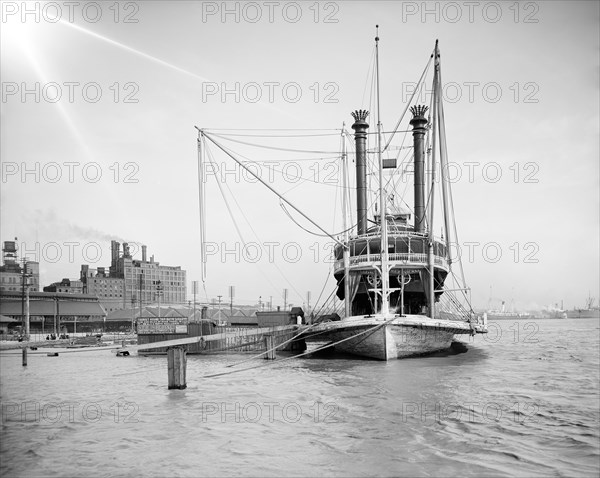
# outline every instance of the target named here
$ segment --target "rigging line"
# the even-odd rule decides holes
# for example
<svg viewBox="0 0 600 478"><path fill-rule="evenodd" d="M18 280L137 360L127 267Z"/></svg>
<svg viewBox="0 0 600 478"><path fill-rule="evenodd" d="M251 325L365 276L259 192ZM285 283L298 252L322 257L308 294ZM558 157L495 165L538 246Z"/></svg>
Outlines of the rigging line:
<svg viewBox="0 0 600 478"><path fill-rule="evenodd" d="M222 146L218 143L211 137L209 135L205 135L209 140L230 157L237 163L245 169L265 186L272 192L283 200L308 220L319 229L323 232L329 235L336 243L341 244L344 248L344 244L338 240L338 239L331 235L314 221L311 219L299 209L264 181L257 175L251 170L245 167L234 155L230 153Z"/></svg>
<svg viewBox="0 0 600 478"><path fill-rule="evenodd" d="M341 188L339 186L334 184L330 184L322 181L319 181L301 176L297 176L299 182L283 193L282 194L286 194L297 187L298 187L304 182L311 182L316 184L325 185L331 187ZM262 162L255 161L244 155L238 152L235 153L240 157L246 159L246 161L239 160L239 164L245 169L250 172L249 168L245 165L254 164L262 170L261 163L278 162L274 160L272 161L260 161ZM234 152L233 150L225 147L221 147L227 154L231 156ZM284 170L282 169L271 168L271 170L282 174L283 177ZM337 158L340 156L335 156L334 157L320 158L316 158L312 160L321 159L330 159ZM324 164L334 164L334 161L330 161ZM290 162L299 161L297 160L290 160ZM252 173L254 177L259 178L253 173ZM310 159L302 159L307 161Z"/></svg>
<svg viewBox="0 0 600 478"><path fill-rule="evenodd" d="M217 178L215 174L215 179L217 183L220 192L222 196L231 219L241 241L246 247L246 241L243 236L239 228L232 211L226 196L222 187L221 182ZM210 163L214 165L213 157L209 149L206 148L208 155Z"/></svg>
<svg viewBox="0 0 600 478"><path fill-rule="evenodd" d="M402 152L402 149L407 149L404 159L401 161L396 169L400 169L398 168L403 165L406 160L408 156L410 151L413 147L412 145L408 146L405 147L404 145L409 132L408 131L404 131L403 139L402 140L396 159L399 160ZM396 181L393 186L394 190L396 190L397 184L398 181ZM398 176L398 180L399 180L403 173L401 169L400 175ZM390 180L392 179L391 177Z"/></svg>
<svg viewBox="0 0 600 478"><path fill-rule="evenodd" d="M321 129L317 128L205 128L202 130L211 132L216 131L331 131L335 132L338 129L324 128Z"/></svg>
<svg viewBox="0 0 600 478"><path fill-rule="evenodd" d="M423 84L423 81L426 74L431 65L432 60L434 56L434 53L432 53L424 70L423 71L415 89L412 94L410 99L406 104L405 108L396 125L388 141L382 151L386 151L390 144L403 119L411 104L418 90L420 89L419 86Z"/></svg>
<svg viewBox="0 0 600 478"><path fill-rule="evenodd" d="M348 180L347 185L348 203L350 212L349 219L350 224L355 224L353 216L353 211L351 199L350 186L350 179L349 175L350 167L347 168ZM345 138L346 142L350 147L350 149L354 151L354 156L356 155L355 150L351 135L349 131L345 131ZM347 155L347 158L350 158L350 155Z"/></svg>
<svg viewBox="0 0 600 478"><path fill-rule="evenodd" d="M392 318L365 330L330 344L323 346L311 351L288 357L286 357L276 361L271 361L268 363L242 369L238 369L220 373L202 376L201 379L206 378L210 378L227 375L234 373L275 365L286 361L302 357L334 346L341 343L355 338L370 332L372 334L378 329L386 325L390 322L396 319L396 317Z"/></svg>
<svg viewBox="0 0 600 478"><path fill-rule="evenodd" d="M321 312L325 308L336 292L338 288L337 284L332 290L332 291L319 308L317 315L318 316ZM325 289L333 268L334 262L332 262L329 271L328 275L315 304L318 304ZM345 272L341 280L346 280L346 274ZM317 305L314 307L317 308Z"/></svg>
<svg viewBox="0 0 600 478"><path fill-rule="evenodd" d="M341 137L338 140L339 147L338 152L339 150L339 158L337 159L342 159L343 152L344 150ZM336 225L335 225L337 210L335 206L333 214L331 228L335 229ZM339 189L336 187L335 194L333 204L336 205L338 196ZM339 171L343 168L339 168L337 176L338 182L339 184ZM340 195L341 202L342 201L341 197L346 193L343 190ZM342 203L339 208L343 210ZM335 234L333 235L339 236L339 234ZM337 161L336 164L340 164Z"/></svg>
<svg viewBox="0 0 600 478"><path fill-rule="evenodd" d="M299 227L308 233L319 237L330 237L329 234L320 234L309 230L304 227L295 220L291 215L280 199L280 206L292 222L293 222ZM353 226L343 231L332 234L335 235L340 235L344 233L353 229Z"/></svg>
<svg viewBox="0 0 600 478"><path fill-rule="evenodd" d="M319 161L331 160L328 162L332 162L338 158L339 158L339 153L338 155L330 156L319 157L305 158L281 159L272 159L274 160L264 159L259 162L249 159L248 162L259 164L262 163L277 163L290 161L288 162ZM241 153L240 156L245 157Z"/></svg>
<svg viewBox="0 0 600 478"><path fill-rule="evenodd" d="M433 58L433 53L432 53L425 67L417 85L406 105L391 135L390 138L383 149L383 151L386 151L390 145L395 134L397 133L401 123L416 95L421 90L425 76L431 65L431 61Z"/></svg>
<svg viewBox="0 0 600 478"><path fill-rule="evenodd" d="M239 140L232 139L225 136L213 133L212 136L228 141L246 145L254 147L268 149L273 150L293 152L321 154L333 154L338 153L334 151L314 150L304 150L288 148L284 148L272 146L263 145Z"/></svg>
<svg viewBox="0 0 600 478"><path fill-rule="evenodd" d="M220 191L228 211L237 233L242 243L246 246L247 242L244 238L238 225L222 187L220 181L215 177ZM284 279L299 296L300 294L284 275L277 264L273 263L275 267ZM275 284L271 280L269 276L264 272L262 268L257 265L257 267L260 272L274 289L276 288ZM226 185L230 192L234 201L240 210L241 212L241 208L237 202L237 200L229 188L227 184ZM215 164L214 163L210 150L206 148L211 164ZM253 231L256 237L260 240L251 225L250 226L251 230ZM248 221L242 210L242 215L249 225ZM207 302L208 300L208 295L206 294Z"/></svg>
<svg viewBox="0 0 600 478"><path fill-rule="evenodd" d="M246 241L243 237L224 193L220 183L215 176L220 190L232 220L240 238L245 247L246 245ZM235 196L227 184L226 182L225 184L242 215L254 235L260 243L260 238L253 227L248 220L244 213ZM296 294L300 297L302 297L302 295L288 279L280 268L277 263L273 262L274 266L285 281ZM261 268L257 266L262 275L266 278L270 285L275 289L277 287L273 283L268 275ZM212 164L212 156L209 150L207 148ZM216 143L217 146L220 146Z"/></svg>
<svg viewBox="0 0 600 478"><path fill-rule="evenodd" d="M398 156L399 163L396 169L400 171L397 178L394 182L392 187L395 192L398 188L401 180L406 179L407 175L405 169L408 165L408 158L412 159L411 151L407 151L402 161ZM409 183L408 179L405 183L404 189L401 194L400 198L407 206L412 212L412 208L409 207L407 202L404 199Z"/></svg>
<svg viewBox="0 0 600 478"><path fill-rule="evenodd" d="M316 316L318 316L321 312L328 301L335 292L337 288L337 285L333 290L333 291L324 302L323 304L318 307L317 307L322 296L327 286L327 283L330 279L333 268L333 264L331 264L326 278L320 293L316 301L315 302L315 306L313 310L313 314L316 309L317 311Z"/></svg>
<svg viewBox="0 0 600 478"><path fill-rule="evenodd" d="M235 196L229 187L229 186L226 182L225 184L231 195L233 200L241 213L243 218L250 229L261 246L261 251L264 252L263 247L264 242L262 242L256 231L244 213L242 208L238 202ZM293 290L300 298L301 294L287 278L276 262L272 262L273 265L277 270L283 279ZM275 285L271 280L269 276L257 265L257 267L261 273L267 280L273 289L277 289Z"/></svg>
<svg viewBox="0 0 600 478"><path fill-rule="evenodd" d="M367 74L365 80L361 102L361 106L362 104L364 107L366 93L369 83L369 78L371 77L373 70L373 65L375 57L375 47L373 47L369 65L367 69ZM371 82L371 87L372 89L372 80ZM368 90L371 92L371 89ZM366 109L368 108L363 108Z"/></svg>
<svg viewBox="0 0 600 478"><path fill-rule="evenodd" d="M234 137L245 137L268 138L282 138L305 137L323 137L336 136L336 133L327 133L325 134L314 134L282 135L266 135L244 134L224 134L226 135L221 134L221 136ZM215 131L214 129L210 131Z"/></svg>
<svg viewBox="0 0 600 478"><path fill-rule="evenodd" d="M202 131L198 129L197 147L198 189L198 197L200 237L200 244L201 248L200 252L201 258L201 279L204 284L206 278L206 260L204 252L205 240L205 208L204 179L202 167L203 165L203 153L202 142L203 138Z"/></svg>
<svg viewBox="0 0 600 478"><path fill-rule="evenodd" d="M434 103L436 94L432 94L430 101L428 118L427 139L427 150L430 154L431 158L435 158L435 134L436 124L433 124L432 119L432 113L434 110ZM434 183L435 181L435 170L436 165L432 163L430 165L428 157L428 166L431 170L429 180L431 181L427 196L427 201L425 205L427 211L431 204L432 212L435 207ZM430 224L430 218L425 215L426 225L428 229L433 227L433 224ZM430 143L430 134L433 130L433 137ZM435 87L435 79L434 81L434 89Z"/></svg>
<svg viewBox="0 0 600 478"><path fill-rule="evenodd" d="M459 241L454 210L453 198L451 182L448 179L447 184L447 188L449 207L449 214L452 219L454 238L457 244ZM443 140L440 145L443 147L443 153L447 167L447 147L445 129L445 121L443 105L443 101L442 97L439 101L440 117L440 127L442 134ZM463 287L467 288L466 283L462 261L463 260L458 260ZM448 244L450 241L450 236L449 238L450 231L446 231ZM441 83L441 65L440 67L440 85Z"/></svg>
<svg viewBox="0 0 600 478"><path fill-rule="evenodd" d="M301 335L302 335L307 331L314 327L314 326L319 324L311 324L308 328L302 331L295 335L291 338L279 344L272 348L250 357L244 360L236 362L232 364L226 365L226 368L230 368L247 362L253 360L257 358L263 358L267 354L279 348L291 342Z"/></svg>

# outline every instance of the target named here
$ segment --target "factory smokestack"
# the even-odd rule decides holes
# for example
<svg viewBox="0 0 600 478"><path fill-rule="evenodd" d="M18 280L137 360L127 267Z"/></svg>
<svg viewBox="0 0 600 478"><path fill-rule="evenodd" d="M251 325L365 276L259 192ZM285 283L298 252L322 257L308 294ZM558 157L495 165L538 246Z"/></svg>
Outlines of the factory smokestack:
<svg viewBox="0 0 600 478"><path fill-rule="evenodd" d="M111 244L111 266L116 269L116 264L118 260L119 256L120 247L120 243L112 239Z"/></svg>
<svg viewBox="0 0 600 478"><path fill-rule="evenodd" d="M355 121L351 128L355 130L356 169L357 179L357 232L359 235L367 233L367 195L366 172L366 164L367 160L366 156L367 148L366 142L369 125L366 120L370 112L364 110L357 110L351 113Z"/></svg>
<svg viewBox="0 0 600 478"><path fill-rule="evenodd" d="M145 264L147 257L147 247L146 245L142 245L142 262L144 262Z"/></svg>
<svg viewBox="0 0 600 478"><path fill-rule="evenodd" d="M428 120L424 117L429 107L421 105L410 107L413 117L410 123L413 128L414 158L414 202L415 222L414 226L415 232L425 232L425 226L425 151L424 140L427 129Z"/></svg>

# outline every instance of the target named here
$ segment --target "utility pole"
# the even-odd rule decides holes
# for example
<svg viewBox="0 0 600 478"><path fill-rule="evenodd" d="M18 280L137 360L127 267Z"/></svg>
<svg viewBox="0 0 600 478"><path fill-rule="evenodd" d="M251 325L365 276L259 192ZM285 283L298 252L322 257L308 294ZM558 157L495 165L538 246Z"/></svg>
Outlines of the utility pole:
<svg viewBox="0 0 600 478"><path fill-rule="evenodd" d="M139 277L139 308L139 315L138 319L142 317L143 303L143 297L142 293L143 283L143 276L140 272Z"/></svg>
<svg viewBox="0 0 600 478"><path fill-rule="evenodd" d="M29 274L26 274L25 283L25 335L28 342L30 338L30 312L29 289Z"/></svg>
<svg viewBox="0 0 600 478"><path fill-rule="evenodd" d="M24 336L25 340L29 341L30 329L29 299L29 279L30 275L27 271L27 258L25 257L21 259L23 263L22 268L22 317L21 332Z"/></svg>
<svg viewBox="0 0 600 478"><path fill-rule="evenodd" d="M198 281L193 281L192 284L194 301L193 310L193 314L194 320L196 320L196 316L195 318L196 312L196 297L198 285Z"/></svg>
<svg viewBox="0 0 600 478"><path fill-rule="evenodd" d="M221 301L222 295L218 295L217 298L218 296L218 323L220 324L222 319L221 312Z"/></svg>
<svg viewBox="0 0 600 478"><path fill-rule="evenodd" d="M161 314L160 307L160 301L162 293L162 287L160 279L158 282L157 280L157 284L156 291L157 289L158 307L158 318L160 319Z"/></svg>
<svg viewBox="0 0 600 478"><path fill-rule="evenodd" d="M134 315L136 307L136 295L132 293L131 304L132 302L132 309L131 328L131 333L134 334Z"/></svg>

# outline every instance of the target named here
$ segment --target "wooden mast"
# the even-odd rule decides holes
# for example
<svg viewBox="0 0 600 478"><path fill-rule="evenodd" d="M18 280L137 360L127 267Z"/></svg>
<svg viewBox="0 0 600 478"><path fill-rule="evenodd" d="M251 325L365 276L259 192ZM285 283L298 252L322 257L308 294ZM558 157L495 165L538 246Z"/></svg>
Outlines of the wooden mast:
<svg viewBox="0 0 600 478"><path fill-rule="evenodd" d="M430 279L428 284L429 288L429 316L434 319L435 311L435 276L434 249L434 229L433 225L434 215L434 207L436 172L436 152L437 134L438 116L439 86L439 58L438 41L436 40L435 48L433 88L434 99L433 103L432 122L433 133L432 136L432 153L431 176L431 187L429 200L430 204L428 244L428 251L429 273Z"/></svg>
<svg viewBox="0 0 600 478"><path fill-rule="evenodd" d="M349 261L349 233L347 223L347 197L346 193L347 189L347 184L346 180L347 172L347 157L345 140L345 123L344 123L341 134L342 140L342 179L343 187L342 214L343 218L344 244L342 249L343 253L344 271L344 309L345 317L349 317L351 314L350 280Z"/></svg>
<svg viewBox="0 0 600 478"><path fill-rule="evenodd" d="M382 302L381 311L382 316L389 314L389 269L388 264L389 260L388 253L388 238L386 208L386 196L383 181L383 165L381 145L381 125L379 83L380 78L379 73L379 64L378 45L379 41L378 30L378 25L376 25L377 32L375 37L376 45L376 90L377 112L377 147L379 170L380 217L381 235L381 297Z"/></svg>

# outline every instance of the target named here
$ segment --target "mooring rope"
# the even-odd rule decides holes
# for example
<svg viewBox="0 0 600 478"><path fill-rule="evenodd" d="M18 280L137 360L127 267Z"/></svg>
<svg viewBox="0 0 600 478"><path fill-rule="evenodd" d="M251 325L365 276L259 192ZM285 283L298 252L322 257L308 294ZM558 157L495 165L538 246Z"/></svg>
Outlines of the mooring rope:
<svg viewBox="0 0 600 478"><path fill-rule="evenodd" d="M273 351L280 347L281 347L294 340L298 337L302 335L313 327L319 324L311 324L308 328L300 332L289 339L264 352L262 352L242 361L236 362L232 364L226 365L226 367L233 367L264 356L265 354Z"/></svg>
<svg viewBox="0 0 600 478"><path fill-rule="evenodd" d="M279 360L256 366L224 372L202 376L201 379L206 378L212 378L220 376L223 376L235 373L264 367L280 363L286 361L302 357L303 356L321 351L357 337L370 332L373 333L377 329L396 319L396 316L390 319L374 326L368 329L333 343L323 346L311 351L306 352Z"/></svg>

